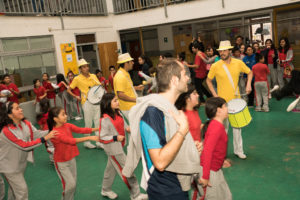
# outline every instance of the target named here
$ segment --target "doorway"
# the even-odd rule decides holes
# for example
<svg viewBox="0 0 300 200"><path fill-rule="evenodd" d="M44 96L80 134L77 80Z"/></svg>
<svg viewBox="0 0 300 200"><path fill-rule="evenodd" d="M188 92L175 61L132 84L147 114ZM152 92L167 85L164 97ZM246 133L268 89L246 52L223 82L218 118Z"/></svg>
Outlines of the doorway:
<svg viewBox="0 0 300 200"><path fill-rule="evenodd" d="M95 73L96 70L101 68L100 63L99 57L98 46L96 42L95 34L90 34L78 35L77 33L76 38L76 46L78 54L78 57L79 59L84 58L90 65L90 73Z"/></svg>

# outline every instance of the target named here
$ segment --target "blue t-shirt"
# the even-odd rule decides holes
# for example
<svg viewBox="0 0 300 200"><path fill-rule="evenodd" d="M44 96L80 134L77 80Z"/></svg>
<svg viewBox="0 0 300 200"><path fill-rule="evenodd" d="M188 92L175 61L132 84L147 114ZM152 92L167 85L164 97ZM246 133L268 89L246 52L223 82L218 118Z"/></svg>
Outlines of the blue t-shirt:
<svg viewBox="0 0 300 200"><path fill-rule="evenodd" d="M250 56L246 55L243 59L243 61L252 71L252 67L256 64L256 60L255 56L256 58L255 54L253 54ZM245 75L244 73L244 77L247 77L246 73ZM254 80L253 78L252 82Z"/></svg>
<svg viewBox="0 0 300 200"><path fill-rule="evenodd" d="M183 200L188 199L188 193L182 191L178 178L176 173L165 171L161 172L154 167L152 162L149 154L148 149L161 149L167 143L166 138L165 121L163 112L153 106L149 106L142 117L140 123L140 127L141 137L143 145L143 151L147 166L150 177L148 181L148 185L147 192L150 200L155 199L159 200L170 199ZM154 170L151 175L150 170L153 166Z"/></svg>

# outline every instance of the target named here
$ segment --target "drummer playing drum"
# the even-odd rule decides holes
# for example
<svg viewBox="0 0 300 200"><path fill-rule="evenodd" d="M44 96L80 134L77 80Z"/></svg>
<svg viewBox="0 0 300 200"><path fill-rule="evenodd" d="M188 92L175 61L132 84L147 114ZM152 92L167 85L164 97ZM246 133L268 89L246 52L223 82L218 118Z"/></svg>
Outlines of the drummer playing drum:
<svg viewBox="0 0 300 200"><path fill-rule="evenodd" d="M100 110L100 106L99 105L95 105L91 103L87 100L87 96L90 88L97 85L101 85L101 84L95 74L91 74L89 71L89 63L87 63L85 59L80 59L78 62L78 66L80 70L80 74L74 78L68 89L68 93L79 100L81 102L84 115L85 127L87 127L92 128L92 124L94 121L94 127L99 127ZM89 141L85 142L84 143L84 147L91 149L96 148L102 148L102 144L100 142L96 142L96 146L94 145ZM75 95L71 90L77 87L80 91L81 93L81 97ZM95 136L96 135L100 134L97 132L95 132Z"/></svg>
<svg viewBox="0 0 300 200"><path fill-rule="evenodd" d="M252 72L241 60L235 59L231 57L231 49L234 47L230 45L230 41L221 41L218 51L219 51L221 60L213 64L210 70L206 81L209 88L211 92L214 97L218 97L218 96L223 98L228 102L233 99L240 98L238 87L239 77L240 73L244 73L248 74L247 79L246 92L248 95L251 91L251 81L253 76ZM243 148L243 144L241 132L241 128L233 128L233 140L234 154L242 159L246 159L246 155L244 153ZM217 85L217 94L213 86L212 81L216 77ZM229 125L228 119L226 120L225 125L226 130L228 133Z"/></svg>

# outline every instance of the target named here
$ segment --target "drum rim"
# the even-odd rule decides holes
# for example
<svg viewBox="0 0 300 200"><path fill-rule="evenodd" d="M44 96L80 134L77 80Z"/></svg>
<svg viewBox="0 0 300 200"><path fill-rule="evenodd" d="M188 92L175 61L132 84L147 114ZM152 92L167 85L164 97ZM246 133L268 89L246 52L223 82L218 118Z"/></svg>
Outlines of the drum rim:
<svg viewBox="0 0 300 200"><path fill-rule="evenodd" d="M244 100L240 98L236 98L238 99L233 99L231 100L227 103L228 107L228 114L237 114L241 112L247 107L248 107L247 104L248 103ZM230 113L229 111L229 107L228 103L233 100L241 100L245 102L246 103L244 107L239 111L235 113Z"/></svg>
<svg viewBox="0 0 300 200"><path fill-rule="evenodd" d="M230 123L231 127L236 128L243 128L249 125L253 119L251 115L251 118L248 124L245 125L240 127L232 126Z"/></svg>
<svg viewBox="0 0 300 200"><path fill-rule="evenodd" d="M96 105L100 104L101 101L104 94L106 93L105 88L101 85L96 85L92 87L91 87L87 94L87 99L91 104ZM100 86L103 90L104 91L102 96L100 100L98 101L100 102L94 103L93 104L89 98L88 99L89 95L89 94L92 88L97 87L99 87Z"/></svg>

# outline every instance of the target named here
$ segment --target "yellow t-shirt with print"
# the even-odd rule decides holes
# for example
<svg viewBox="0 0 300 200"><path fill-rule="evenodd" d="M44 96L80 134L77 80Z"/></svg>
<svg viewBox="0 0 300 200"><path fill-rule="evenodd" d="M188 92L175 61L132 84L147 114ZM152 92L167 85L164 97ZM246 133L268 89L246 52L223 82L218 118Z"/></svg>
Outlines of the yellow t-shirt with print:
<svg viewBox="0 0 300 200"><path fill-rule="evenodd" d="M77 87L80 90L81 94L81 102L82 106L86 101L87 99L87 95L90 88L96 85L100 85L101 84L98 79L96 75L94 74L89 74L89 77L87 77L81 74L79 74L79 75L75 77L70 85L70 88L73 89Z"/></svg>
<svg viewBox="0 0 300 200"><path fill-rule="evenodd" d="M136 95L134 90L133 89L133 83L129 74L127 71L120 67L113 79L114 91L117 96L117 91L121 92L130 97L136 98ZM120 99L119 100L120 110L122 110L127 111L131 109L131 107L135 105L137 103L133 102L124 101Z"/></svg>
<svg viewBox="0 0 300 200"><path fill-rule="evenodd" d="M233 58L231 58L231 60L230 64L226 64L223 60L220 60L212 65L208 74L208 78L212 80L212 79L216 78L217 84L217 90L218 96L223 98L228 102L233 99L236 98L240 98L238 84L240 73L244 73L248 74L251 71L249 67L247 67L245 63L243 61ZM237 91L239 96L235 96L236 92L233 88L231 83L226 72L223 67L224 63L227 67L232 77L234 83L234 87Z"/></svg>

